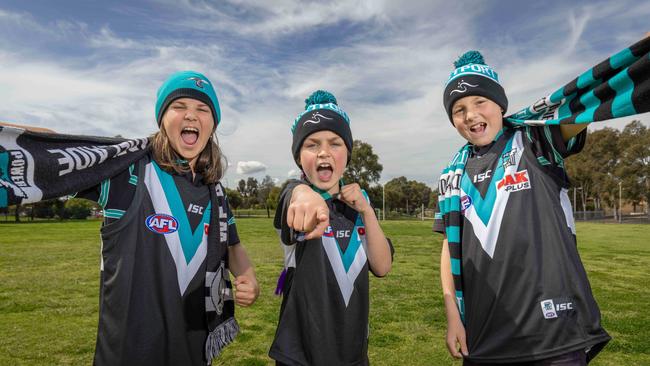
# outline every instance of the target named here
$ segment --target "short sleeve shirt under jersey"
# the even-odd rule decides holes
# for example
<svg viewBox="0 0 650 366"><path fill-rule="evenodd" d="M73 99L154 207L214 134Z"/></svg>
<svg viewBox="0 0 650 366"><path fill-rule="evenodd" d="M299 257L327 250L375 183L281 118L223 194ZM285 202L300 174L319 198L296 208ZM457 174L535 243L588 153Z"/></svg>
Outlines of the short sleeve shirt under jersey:
<svg viewBox="0 0 650 366"><path fill-rule="evenodd" d="M276 334L269 353L270 357L286 365L367 365L369 294L368 274L369 266L366 256L365 229L356 211L340 201L331 198L325 200L330 210L330 227L322 238L305 241L286 224L286 215L292 191L295 186L305 182L291 181L282 193L273 225L279 232L285 256L286 277L283 288L283 297Z"/></svg>
<svg viewBox="0 0 650 366"><path fill-rule="evenodd" d="M564 168L564 158L581 151L585 142L586 130L564 143L559 127L543 127L505 128L503 133L493 144L473 151L468 160L460 185L461 190L462 240L460 247L466 331L470 360L476 362L522 362L542 359L581 349L598 352L610 338L600 325L600 314L577 250L571 204L567 193L569 181ZM444 232L446 217L435 216L434 231Z"/></svg>

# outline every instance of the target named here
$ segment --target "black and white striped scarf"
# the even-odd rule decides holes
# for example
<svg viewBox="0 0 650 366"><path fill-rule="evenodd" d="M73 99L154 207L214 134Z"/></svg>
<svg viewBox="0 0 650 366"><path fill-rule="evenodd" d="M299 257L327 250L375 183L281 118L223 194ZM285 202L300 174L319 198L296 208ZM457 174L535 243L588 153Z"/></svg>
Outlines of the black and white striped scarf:
<svg viewBox="0 0 650 366"><path fill-rule="evenodd" d="M128 139L79 136L27 131L20 128L0 126L0 208L5 208L11 205L31 203L72 194L95 186L127 169L149 153L149 138ZM210 196L213 208L209 226L218 230L209 230L206 260L206 277L205 288L206 318L209 332L205 347L206 363L211 364L212 359L219 356L221 350L233 340L239 331L239 327L234 317L234 304L227 263L228 222L224 190L220 183L210 186Z"/></svg>

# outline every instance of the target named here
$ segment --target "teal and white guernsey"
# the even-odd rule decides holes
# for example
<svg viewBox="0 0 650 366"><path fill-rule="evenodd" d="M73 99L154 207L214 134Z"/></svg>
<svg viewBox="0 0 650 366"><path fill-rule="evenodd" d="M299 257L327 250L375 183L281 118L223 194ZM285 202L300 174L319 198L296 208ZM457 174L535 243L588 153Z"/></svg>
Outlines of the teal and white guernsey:
<svg viewBox="0 0 650 366"><path fill-rule="evenodd" d="M200 179L168 174L151 161L147 138L133 140L30 132L19 128L0 127L0 208L20 203L24 204L80 192L77 196L98 201L104 210L105 220L102 230L100 312L94 365L208 365L238 333L228 271L227 246L237 244L239 240L223 189L219 183L207 187Z"/></svg>
<svg viewBox="0 0 650 366"><path fill-rule="evenodd" d="M453 189L458 191L460 216L456 219L448 212L436 218L434 230L447 233L455 283L462 291L457 294L465 325L470 361L505 363L534 361L554 357L576 350L589 350L589 357L593 357L610 339L600 324L600 314L577 250L571 205L567 194L568 178L564 170L564 158L583 149L585 131L565 144L558 126L543 127L505 128L492 145L479 149L466 149L468 155L460 179L442 187L441 200Z"/></svg>
<svg viewBox="0 0 650 366"><path fill-rule="evenodd" d="M537 244L542 233L553 231L563 233L563 225L571 228L570 205L565 190L568 184L558 179L556 188L548 188L544 194L528 197L530 204L520 209L508 209L514 203L512 197L528 196L540 190L530 176L554 176L567 180L564 173L562 149L569 153L575 149L575 141L569 141L565 147L561 138L554 137L559 133L558 125L597 122L650 111L650 38L645 38L587 70L572 81L520 111L504 118L506 124L518 132L508 134L508 141L514 146L494 159L510 159L483 171L468 174L474 147L468 144L461 148L441 174L439 182L439 211L437 228L447 236L458 307L466 328L470 345L470 358L477 361L508 362L531 360L554 356L561 352L599 345L592 348L589 357L593 357L608 338L599 324L599 314L591 296L585 275L582 292L588 296L582 312L567 311L566 307L576 305L561 291L546 298L526 297L531 286L537 286L545 277L534 273L526 273L529 269L554 263L544 259L550 251L544 246ZM472 306L477 298L471 282L479 278L492 278L483 271L487 262L497 266L527 266L508 275L529 280L515 287L516 291L507 295L510 302L502 303L491 302L494 297L501 301L505 294L498 290L493 294L483 294L483 307ZM520 334L495 333L490 327L498 325L477 325L478 320L490 322L498 318L503 326L509 321L498 317L516 300L525 300L525 305L519 304L512 312L528 319L529 314L522 312L521 306L531 306L536 298L548 321L522 328ZM579 314L588 324L575 324L561 336L554 338L560 330L539 331L559 316L559 308L563 314ZM573 271L566 270L567 278L551 278L563 285L569 278L581 275L585 272L575 252L557 256L558 266L572 267L565 262L574 260ZM549 149L533 149L529 168L523 170L520 165L530 148L525 147L527 141L538 147L542 140L548 142ZM532 246L528 252L499 259L498 254L500 247L518 248ZM474 240L488 258L479 259L471 256L467 245ZM487 289L512 290L504 278L491 284L481 283ZM527 245L514 246L502 236L519 230L522 237L517 239ZM542 209L534 204L541 201L539 197L549 198L554 204ZM574 329L588 329L594 332L566 338ZM545 339L539 339L532 334L539 334L565 342L556 344ZM493 185L478 194L478 186L483 186L486 181ZM567 238L550 238L571 247ZM529 262L522 260L530 253L538 254ZM546 222L562 215L562 219L549 226ZM521 142L525 143L523 155L517 149ZM536 173L533 168L542 166L542 174ZM478 338L471 338L479 331L485 332ZM489 333L495 337L487 341ZM507 137L501 136L497 142Z"/></svg>
<svg viewBox="0 0 650 366"><path fill-rule="evenodd" d="M285 256L286 277L282 289L283 298L276 335L269 353L270 357L285 365L367 365L367 356L369 300L367 248L364 225L360 215L353 209L326 193L321 193L330 209L330 224L322 238L305 241L304 236L289 229L286 223L286 213L292 190L300 182L294 181L288 184L280 199L274 225L278 231Z"/></svg>

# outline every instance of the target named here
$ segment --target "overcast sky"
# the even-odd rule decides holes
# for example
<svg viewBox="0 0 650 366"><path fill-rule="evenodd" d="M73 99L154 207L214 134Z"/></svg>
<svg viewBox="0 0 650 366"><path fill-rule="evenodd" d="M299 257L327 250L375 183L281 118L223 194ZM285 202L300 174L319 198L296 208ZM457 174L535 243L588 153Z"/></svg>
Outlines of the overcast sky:
<svg viewBox="0 0 650 366"><path fill-rule="evenodd" d="M401 175L433 185L443 166L463 142L451 126L442 107L442 89L456 58L468 49L478 49L498 73L508 95L511 113L558 88L591 66L640 39L650 28L650 2L622 1L550 1L530 3L519 1L296 1L290 0L170 1L48 1L0 0L0 120L49 127L59 132L106 136L143 137L157 130L154 116L155 92L166 77L174 71L191 69L205 73L215 86L222 109L222 121L218 129L219 141L231 165L224 182L233 188L238 180L251 175L259 179L267 174L282 182L295 167L290 153L292 121L304 109L304 99L317 88L332 91L351 118L353 136L371 144L384 167L382 182ZM612 125L622 127L630 117ZM647 125L650 118L647 114L640 117Z"/></svg>

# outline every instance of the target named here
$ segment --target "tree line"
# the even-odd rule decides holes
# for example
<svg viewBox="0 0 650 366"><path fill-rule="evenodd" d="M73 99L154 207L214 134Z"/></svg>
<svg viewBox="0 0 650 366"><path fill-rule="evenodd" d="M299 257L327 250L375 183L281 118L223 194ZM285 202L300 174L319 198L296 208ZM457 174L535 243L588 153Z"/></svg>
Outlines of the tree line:
<svg viewBox="0 0 650 366"><path fill-rule="evenodd" d="M587 141L581 153L567 158L564 162L568 174L571 179L571 187L576 198L577 209L582 211L601 210L607 208L620 209L619 197L633 205L635 210L643 201L646 205L650 200L650 129L637 120L633 120L621 130L606 128L587 133ZM343 177L345 183L356 182L367 192L374 208L384 209L392 215L420 215L422 207L434 210L437 206L437 191L424 183L401 176L388 181L382 186L379 182L383 168L371 145L360 140L354 140L353 154ZM235 188L225 188L229 204L233 210L248 209L265 210L268 217L273 214L285 182L279 186L268 174L260 181L253 177L239 180ZM81 199L55 200L41 202L16 209L5 210L5 215L13 211L17 222L20 218L18 212L33 218L85 218L100 210L97 204Z"/></svg>
<svg viewBox="0 0 650 366"><path fill-rule="evenodd" d="M620 209L619 198L633 205L634 212L643 201L647 205L650 200L650 130L638 120L633 120L621 130L606 128L587 133L587 141L581 153L568 158L565 163L576 198L577 210L588 211L610 208L616 211Z"/></svg>

